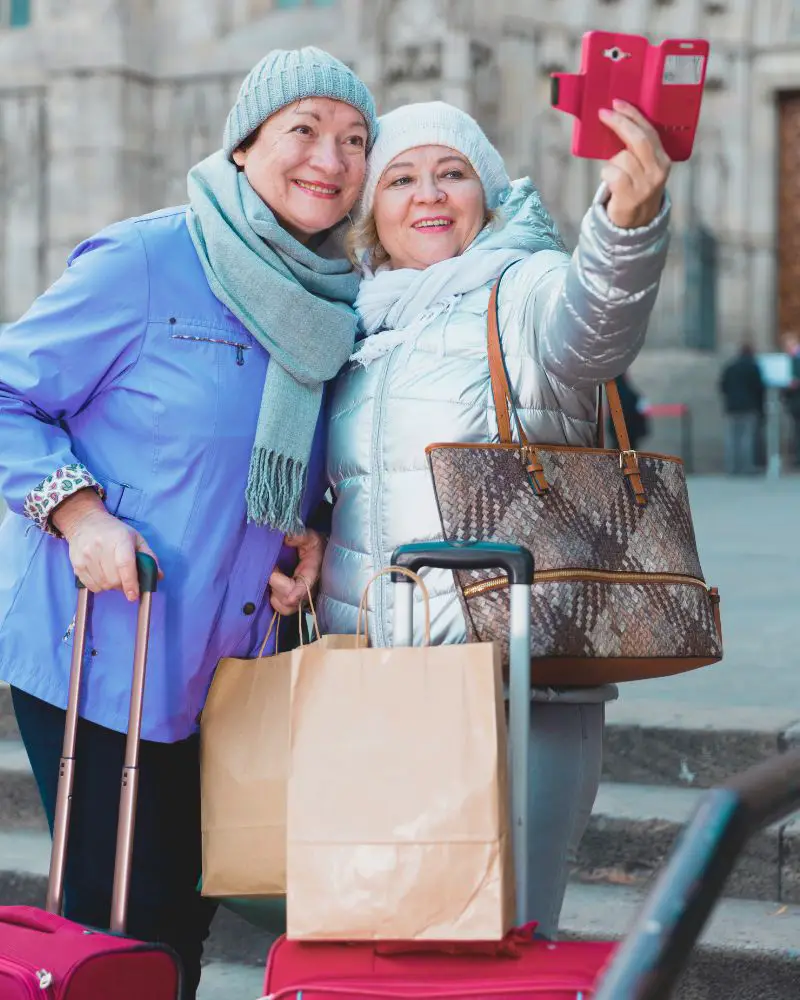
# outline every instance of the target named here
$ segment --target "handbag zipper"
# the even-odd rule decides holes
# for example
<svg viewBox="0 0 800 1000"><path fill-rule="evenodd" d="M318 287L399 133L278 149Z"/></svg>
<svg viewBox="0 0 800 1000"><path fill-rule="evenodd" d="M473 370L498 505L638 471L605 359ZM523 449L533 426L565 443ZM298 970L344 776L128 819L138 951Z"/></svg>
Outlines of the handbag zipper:
<svg viewBox="0 0 800 1000"><path fill-rule="evenodd" d="M593 581L610 583L655 584L676 584L696 586L709 590L705 581L691 576L680 574L570 569L559 570L539 571L534 573L534 583L546 583L562 581ZM508 587L508 576L499 576L463 587L463 595L465 599Z"/></svg>
<svg viewBox="0 0 800 1000"><path fill-rule="evenodd" d="M12 959L0 956L0 969L6 970L14 979L22 985L31 1000L46 1000L53 995L51 990L52 980L52 975L44 969L37 970L27 964L16 959ZM35 978L38 983L37 987L32 983Z"/></svg>

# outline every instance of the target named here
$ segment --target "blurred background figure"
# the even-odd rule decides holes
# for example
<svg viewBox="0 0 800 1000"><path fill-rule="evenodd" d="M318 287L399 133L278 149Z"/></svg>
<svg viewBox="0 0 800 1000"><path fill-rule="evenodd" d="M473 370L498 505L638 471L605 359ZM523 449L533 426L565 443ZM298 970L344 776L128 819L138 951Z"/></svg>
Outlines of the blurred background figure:
<svg viewBox="0 0 800 1000"><path fill-rule="evenodd" d="M791 419L792 429L792 463L796 468L800 468L800 334L790 330L782 337L782 345L791 362L791 381L789 385L784 391L784 402Z"/></svg>
<svg viewBox="0 0 800 1000"><path fill-rule="evenodd" d="M747 341L741 347L736 357L723 367L719 382L725 416L725 472L730 475L752 475L758 471L758 444L761 432L764 412L765 387L752 345Z"/></svg>
<svg viewBox="0 0 800 1000"><path fill-rule="evenodd" d="M633 450L638 450L642 442L648 435L650 428L650 422L646 412L646 408L644 400L640 393L634 388L626 372L614 379L618 390L630 441L630 445ZM619 447L611 418L607 416L607 442L610 447Z"/></svg>

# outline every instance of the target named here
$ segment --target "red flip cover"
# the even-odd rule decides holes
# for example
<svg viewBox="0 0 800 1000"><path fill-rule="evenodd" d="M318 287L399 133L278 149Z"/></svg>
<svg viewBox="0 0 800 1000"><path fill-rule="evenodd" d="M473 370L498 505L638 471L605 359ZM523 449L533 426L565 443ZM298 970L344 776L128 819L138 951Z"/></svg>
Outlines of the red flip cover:
<svg viewBox="0 0 800 1000"><path fill-rule="evenodd" d="M180 971L177 957L167 947L142 943L132 939L91 930L59 916L28 906L0 906L0 997L4 1000L119 1000L175 1000L179 997Z"/></svg>
<svg viewBox="0 0 800 1000"><path fill-rule="evenodd" d="M533 939L534 924L510 932L504 941L492 945L470 944L409 944L407 950L400 944L294 942L281 937L272 948L267 963L264 992L272 1000L334 1000L517 1000L569 1000L582 994L587 1000L617 945L603 942L574 942L554 943Z"/></svg>
<svg viewBox="0 0 800 1000"><path fill-rule="evenodd" d="M576 74L553 73L551 103L556 108L576 116L571 152L576 156L597 159L609 159L625 147L617 136L600 120L598 113L601 108L611 108L614 99L622 99L636 106L657 129L666 152L672 161L684 161L691 155L698 122L710 45L703 39L671 39L654 46L645 37L611 32L592 31L583 36L581 70Z"/></svg>

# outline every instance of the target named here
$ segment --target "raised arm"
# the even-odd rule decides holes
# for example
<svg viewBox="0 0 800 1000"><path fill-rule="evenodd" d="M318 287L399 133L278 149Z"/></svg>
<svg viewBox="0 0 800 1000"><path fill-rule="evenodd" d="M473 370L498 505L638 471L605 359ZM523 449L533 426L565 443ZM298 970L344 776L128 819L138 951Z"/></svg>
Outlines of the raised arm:
<svg viewBox="0 0 800 1000"><path fill-rule="evenodd" d="M554 250L541 251L512 269L500 290L501 309L518 310L526 339L546 370L563 384L573 388L584 388L612 379L627 369L641 348L658 289L668 249L670 204L665 188L670 166L654 128L633 108L623 104L605 121L626 142L626 148L603 167L601 188L583 220L578 245L572 257Z"/></svg>

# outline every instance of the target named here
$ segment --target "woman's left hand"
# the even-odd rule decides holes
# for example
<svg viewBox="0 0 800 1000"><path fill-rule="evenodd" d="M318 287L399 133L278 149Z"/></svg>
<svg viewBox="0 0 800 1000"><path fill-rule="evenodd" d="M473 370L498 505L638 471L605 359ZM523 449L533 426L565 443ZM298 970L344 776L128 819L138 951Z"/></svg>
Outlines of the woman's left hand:
<svg viewBox="0 0 800 1000"><path fill-rule="evenodd" d="M652 222L661 210L666 184L671 168L671 162L664 149L657 131L636 108L624 101L614 100L613 110L601 109L600 118L627 146L604 165L601 175L612 195L605 208L611 222L624 230L645 226Z"/></svg>
<svg viewBox="0 0 800 1000"><path fill-rule="evenodd" d="M325 537L309 528L303 535L287 535L284 540L286 545L296 548L298 552L298 564L291 578L276 568L269 578L270 598L271 606L277 612L283 615L295 614L307 597L306 583L309 589L314 587L320 575L325 549Z"/></svg>

